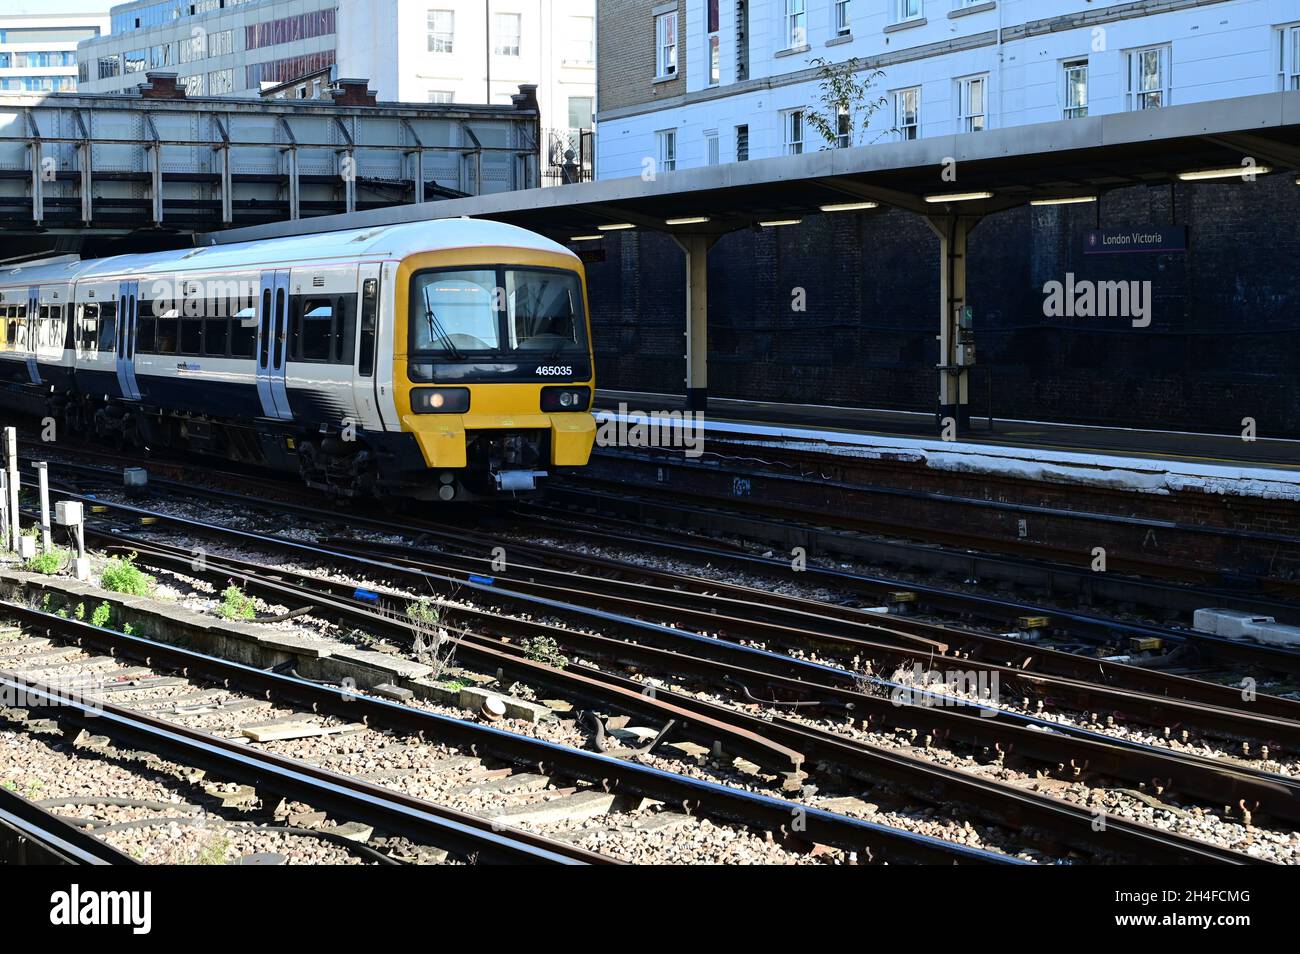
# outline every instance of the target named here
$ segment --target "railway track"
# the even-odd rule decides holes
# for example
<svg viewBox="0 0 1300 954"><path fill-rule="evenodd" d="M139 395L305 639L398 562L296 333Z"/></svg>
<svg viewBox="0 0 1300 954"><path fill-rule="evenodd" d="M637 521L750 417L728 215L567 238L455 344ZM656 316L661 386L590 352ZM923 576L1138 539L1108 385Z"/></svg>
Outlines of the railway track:
<svg viewBox="0 0 1300 954"><path fill-rule="evenodd" d="M892 705L890 701L849 690L807 682L806 673L803 679L776 678L774 673L757 672L713 660L693 658L681 652L643 646L629 650L628 643L611 643L606 649L613 659L631 660L644 668L659 653L658 667L707 675L716 681L735 680L742 685L793 690L818 695L828 707L862 711L867 721L878 719L892 726L931 732L936 721L949 723L945 731L972 744L992 748L1015 748L1031 757L1044 758L1059 765L1092 765L1143 784L1151 778L1174 778L1201 796L1229 805L1249 797L1251 805L1261 802L1256 796L1269 788L1269 773L1253 773L1247 769L1225 772L1223 765L1198 764L1196 759L1134 746L1145 757L1116 755L1116 741L1094 733L1079 733L1075 740L1061 740L1029 729L1046 727L1042 720L1023 720L1017 725L1005 725L995 732L988 731L989 720L981 718L977 707L961 707L967 711L937 711L921 705L909 714ZM262 567L223 558L208 557L210 573L242 581L252 592L264 592L288 601L314 601L318 612L348 615L371 626L383 628L386 618L374 616L374 606L354 598L355 588L341 584L326 585L309 577L299 577L280 568ZM115 545L137 547L145 560L159 560L183 571L193 559L188 550L167 548L137 540L118 539ZM466 632L461 646L466 653L496 653L485 665L507 663L519 671L527 661L502 659L500 644L488 639L478 646L475 634ZM1276 810L1285 815L1293 795L1274 791L1263 810ZM603 636L561 634L591 648ZM1092 742L1093 749L1085 748L1061 749L1062 742ZM827 752L834 749L834 739L823 736L817 740ZM1021 729L1022 736L1009 741L1006 736L1011 729ZM290 542L287 549L303 551L304 544ZM785 727L790 738L799 731L793 724ZM803 727L804 748L808 748L809 728ZM194 531L193 522L181 520L180 524ZM495 616L492 625L500 627L502 619ZM388 569L401 571L401 567L389 563ZM369 570L382 565L369 561ZM952 725L953 719L964 720L964 724ZM583 672L585 678L598 678L593 674ZM523 675L536 679L536 671ZM683 699L673 698L674 704L681 705ZM321 555L311 547L305 551ZM836 672L823 667L818 671Z"/></svg>
<svg viewBox="0 0 1300 954"><path fill-rule="evenodd" d="M255 746L173 716L104 701L105 692L72 704L60 717L92 719L96 732L110 731L151 750L159 748L214 762L229 776L247 778L310 804L330 807L385 832L456 841L464 856L476 860L610 862L576 843L591 832L569 830L542 835L510 826L511 822L553 827L564 820L617 819L614 806L629 813L631 834L650 836L710 818L718 825L748 827L792 844L793 858L818 845L834 846L862 861L1015 863L1011 858L776 799L469 722L285 674L267 671L12 604L3 604L2 612L49 636L29 636L21 649L40 653L55 635L80 652L102 650L111 656L40 658L34 673L48 676L71 667L102 666L103 684L118 694L168 687L175 694L185 680L183 698L206 694L191 714L225 717L271 700L296 711L273 722L257 715L255 729L276 737L275 726L312 720L314 732L324 715L361 723L370 732L401 732L422 742L454 745L454 752L437 760L458 771L449 792L486 801L469 812L443 807L380 784ZM57 691L33 680L32 666L0 676L1 684L57 703ZM135 665L114 677L122 658L143 661L147 672ZM646 806L647 798L676 808L660 812ZM213 702L212 686L224 695Z"/></svg>

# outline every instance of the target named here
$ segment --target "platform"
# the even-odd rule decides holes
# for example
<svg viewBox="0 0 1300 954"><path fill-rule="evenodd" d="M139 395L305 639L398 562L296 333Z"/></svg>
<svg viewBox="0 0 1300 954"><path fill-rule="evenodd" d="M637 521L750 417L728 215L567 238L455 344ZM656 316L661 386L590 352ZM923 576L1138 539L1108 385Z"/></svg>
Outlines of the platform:
<svg viewBox="0 0 1300 954"><path fill-rule="evenodd" d="M711 397L704 423L705 436L737 443L866 458L915 459L934 469L1008 474L1033 479L1163 493L1192 489L1254 497L1300 499L1300 441L1261 438L1249 443L1236 436L980 418L957 441L945 442L934 435L934 414L890 410L786 404ZM595 410L615 413L623 404L630 414L683 410L684 396L599 389Z"/></svg>

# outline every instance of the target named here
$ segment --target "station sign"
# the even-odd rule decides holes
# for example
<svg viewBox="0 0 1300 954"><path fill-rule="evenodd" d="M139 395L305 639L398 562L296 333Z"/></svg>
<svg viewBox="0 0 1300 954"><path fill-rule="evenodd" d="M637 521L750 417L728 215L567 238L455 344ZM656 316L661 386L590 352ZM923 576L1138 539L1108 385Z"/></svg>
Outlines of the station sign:
<svg viewBox="0 0 1300 954"><path fill-rule="evenodd" d="M1188 247L1188 230L1186 226L1144 226L1130 229L1094 229L1087 232L1084 239L1084 254L1114 254L1168 252L1186 252Z"/></svg>

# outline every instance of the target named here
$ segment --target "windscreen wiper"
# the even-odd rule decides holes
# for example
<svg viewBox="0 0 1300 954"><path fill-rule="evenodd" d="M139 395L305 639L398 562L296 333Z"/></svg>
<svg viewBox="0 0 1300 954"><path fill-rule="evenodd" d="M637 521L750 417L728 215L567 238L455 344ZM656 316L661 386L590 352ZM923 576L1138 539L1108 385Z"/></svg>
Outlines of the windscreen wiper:
<svg viewBox="0 0 1300 954"><path fill-rule="evenodd" d="M427 284L423 291L426 313L426 317L431 333L437 336L445 351L456 361L463 360L463 355L456 347L433 310L429 298Z"/></svg>

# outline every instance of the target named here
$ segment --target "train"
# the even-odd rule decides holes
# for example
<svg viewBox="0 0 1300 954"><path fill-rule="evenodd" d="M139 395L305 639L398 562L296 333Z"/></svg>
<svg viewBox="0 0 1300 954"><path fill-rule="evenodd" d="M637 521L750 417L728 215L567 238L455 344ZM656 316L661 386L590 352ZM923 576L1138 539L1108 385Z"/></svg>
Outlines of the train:
<svg viewBox="0 0 1300 954"><path fill-rule="evenodd" d="M296 473L308 486L340 498L406 498L431 501L486 500L540 492L551 475L587 464L595 440L593 355L585 270L574 252L537 234L508 224L472 219L447 219L83 260L75 256L0 267L0 407L38 417L57 434L71 432L147 453L163 448Z"/></svg>

